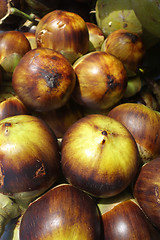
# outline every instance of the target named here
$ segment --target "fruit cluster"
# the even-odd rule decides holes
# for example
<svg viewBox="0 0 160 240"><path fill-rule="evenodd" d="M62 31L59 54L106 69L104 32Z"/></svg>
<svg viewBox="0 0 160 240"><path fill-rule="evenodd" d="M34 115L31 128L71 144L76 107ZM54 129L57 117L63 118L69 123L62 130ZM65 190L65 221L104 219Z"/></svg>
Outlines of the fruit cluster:
<svg viewBox="0 0 160 240"><path fill-rule="evenodd" d="M109 240L129 239L134 240L160 240L160 178L159 174L160 164L160 88L159 56L160 50L159 6L158 1L138 0L134 1L94 0L48 0L1 0L0 5L0 239L5 240Z"/></svg>

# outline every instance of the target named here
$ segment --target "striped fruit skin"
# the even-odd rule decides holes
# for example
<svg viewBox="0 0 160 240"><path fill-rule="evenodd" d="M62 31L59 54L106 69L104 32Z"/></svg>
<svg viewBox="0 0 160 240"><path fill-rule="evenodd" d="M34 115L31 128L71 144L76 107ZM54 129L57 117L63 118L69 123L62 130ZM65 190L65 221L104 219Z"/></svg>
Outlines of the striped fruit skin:
<svg viewBox="0 0 160 240"><path fill-rule="evenodd" d="M109 116L115 119L120 122L130 131L134 138L138 146L139 152L143 162L147 162L156 157L160 155L160 147L159 149L160 141L160 127L159 129L160 121L160 116L158 112L151 109L142 104L132 103L125 103L119 105L115 107L109 112L108 116Z"/></svg>
<svg viewBox="0 0 160 240"><path fill-rule="evenodd" d="M105 52L99 51L95 51L84 55L77 60L73 65L74 70L77 76L77 83L72 94L75 101L82 105L92 109L108 109L118 103L123 96L127 86L127 73L125 68L121 61L112 55Z"/></svg>
<svg viewBox="0 0 160 240"><path fill-rule="evenodd" d="M143 165L134 185L133 192L135 198L146 215L151 223L159 230L160 230L160 213L159 215L160 209L160 200L159 196L160 182L159 172L160 162L160 158L158 157Z"/></svg>
<svg viewBox="0 0 160 240"><path fill-rule="evenodd" d="M72 63L78 58L88 52L89 42L89 35L87 26L83 18L79 15L75 13L67 11L61 10L55 10L47 14L41 19L36 28L36 38L37 46L39 47L43 47L52 49L60 52L61 53Z"/></svg>
<svg viewBox="0 0 160 240"><path fill-rule="evenodd" d="M60 184L53 188L49 191L43 195L31 204L23 215L20 227L20 240L49 240L53 239L58 240L62 239L65 240L69 239L76 240L100 240L102 231L101 226L101 220L99 211L95 202L90 196L69 184Z"/></svg>

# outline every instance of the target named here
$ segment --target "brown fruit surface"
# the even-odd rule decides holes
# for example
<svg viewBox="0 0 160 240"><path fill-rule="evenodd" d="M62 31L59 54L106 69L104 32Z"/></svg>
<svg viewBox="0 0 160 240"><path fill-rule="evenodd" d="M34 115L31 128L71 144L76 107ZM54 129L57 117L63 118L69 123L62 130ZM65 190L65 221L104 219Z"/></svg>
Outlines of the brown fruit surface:
<svg viewBox="0 0 160 240"><path fill-rule="evenodd" d="M80 240L101 240L101 220L99 212L97 206L92 198L90 198L87 194L68 184L62 184L53 188L41 197L35 201L31 204L23 215L20 227L20 240L48 240L52 239L57 240L67 240L71 239Z"/></svg>
<svg viewBox="0 0 160 240"><path fill-rule="evenodd" d="M87 54L78 59L73 65L74 70L77 76L77 82L72 95L76 102L80 104L91 108L98 109L106 109L111 107L117 103L123 96L124 93L127 86L127 74L126 70L123 65L122 62L115 57L111 55L101 51L95 51Z"/></svg>
<svg viewBox="0 0 160 240"><path fill-rule="evenodd" d="M112 239L121 240L129 240L127 239L134 240L140 239L151 240L158 240L160 236L158 232L148 220L144 213L137 203L136 203L134 199L130 199L119 202L114 204L114 198L113 200L112 198L113 202L111 209L107 211L107 210L102 213L102 220L104 228L104 240ZM104 204L103 209L105 206L105 202Z"/></svg>
<svg viewBox="0 0 160 240"><path fill-rule="evenodd" d="M28 52L20 61L13 74L12 81L13 89L20 99L27 107L32 109L36 111L47 111L61 107L68 101L73 90L75 85L76 76L74 71L71 65L67 59L63 55L58 52L51 49L43 48L36 48Z"/></svg>
<svg viewBox="0 0 160 240"><path fill-rule="evenodd" d="M23 33L15 30L11 31L7 31L0 33L0 66L1 66L4 73L6 73L4 75L5 77L7 73L11 78L13 72L15 68L18 64L20 60L27 52L31 50L31 46L28 40Z"/></svg>
<svg viewBox="0 0 160 240"><path fill-rule="evenodd" d="M1 102L0 103L0 120L4 119L5 118L17 115L22 115L29 114L29 112L27 108L25 106L17 96L12 96Z"/></svg>
<svg viewBox="0 0 160 240"><path fill-rule="evenodd" d="M140 172L135 183L134 189L133 191L134 195L138 202L140 206L153 225L160 229L160 179L159 171L160 167L160 158L156 158L146 164L142 167Z"/></svg>
<svg viewBox="0 0 160 240"><path fill-rule="evenodd" d="M37 46L40 47L50 48L54 50L58 51L61 53L72 63L78 58L84 54L87 53L88 49L89 37L88 30L85 22L82 17L75 13L61 10L56 10L47 14L42 18L37 26L36 31L36 36Z"/></svg>
<svg viewBox="0 0 160 240"><path fill-rule="evenodd" d="M146 162L160 155L160 127L159 129L160 123L160 114L157 112L149 108L142 104L132 103L125 103L117 106L112 109L107 115L111 117L122 123L130 132L133 136L138 146L139 152L143 162Z"/></svg>
<svg viewBox="0 0 160 240"><path fill-rule="evenodd" d="M109 35L105 40L102 46L101 50L111 54L116 57L123 62L123 63L128 71L129 72L137 72L142 62L142 60L145 54L145 48L143 42L141 38L138 34L132 32L125 29L119 29L109 34Z"/></svg>
<svg viewBox="0 0 160 240"><path fill-rule="evenodd" d="M28 40L24 35L23 33L15 30L13 31L7 31L0 33L0 63L2 62L4 58L13 53L16 53L22 56L26 53L31 49L30 44Z"/></svg>

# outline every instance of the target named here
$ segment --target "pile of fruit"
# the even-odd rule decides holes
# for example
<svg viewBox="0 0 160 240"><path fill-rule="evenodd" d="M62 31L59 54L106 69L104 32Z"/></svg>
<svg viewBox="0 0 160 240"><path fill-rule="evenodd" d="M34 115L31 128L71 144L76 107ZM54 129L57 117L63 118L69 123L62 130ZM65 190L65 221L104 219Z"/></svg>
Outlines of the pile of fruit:
<svg viewBox="0 0 160 240"><path fill-rule="evenodd" d="M0 240L116 240L122 239L137 240L160 240L160 235L160 76L160 1L138 0L129 1L111 0L1 0L0 5Z"/></svg>

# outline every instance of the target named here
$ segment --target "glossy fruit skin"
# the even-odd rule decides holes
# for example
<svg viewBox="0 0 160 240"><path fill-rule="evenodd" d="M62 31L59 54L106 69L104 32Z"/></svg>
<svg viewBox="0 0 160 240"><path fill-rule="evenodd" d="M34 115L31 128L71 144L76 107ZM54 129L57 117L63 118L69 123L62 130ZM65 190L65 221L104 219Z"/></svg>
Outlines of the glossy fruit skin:
<svg viewBox="0 0 160 240"><path fill-rule="evenodd" d="M139 159L137 146L132 136L126 128L122 124L107 116L98 114L92 114L82 118L76 122L67 130L62 139L61 154L61 164L63 173L68 182L94 196L103 198L113 196L119 193L127 187L133 180L139 168Z"/></svg>
<svg viewBox="0 0 160 240"><path fill-rule="evenodd" d="M20 60L27 52L31 50L31 46L28 40L23 33L15 30L11 31L7 31L0 33L0 66L1 66L3 71L12 75L13 72L15 67L17 66Z"/></svg>
<svg viewBox="0 0 160 240"><path fill-rule="evenodd" d="M65 240L69 239L76 240L100 240L101 234L101 220L99 212L95 201L91 198L85 193L76 188L71 185L67 184L62 184L56 186L46 193L41 197L31 204L23 215L20 227L20 240L31 240L29 239L36 240L48 240L53 239L57 240L61 239Z"/></svg>
<svg viewBox="0 0 160 240"><path fill-rule="evenodd" d="M29 32L24 32L25 37L27 38L30 43L31 49L33 49L37 48L36 40L35 35L35 34L36 33L32 32L27 31Z"/></svg>
<svg viewBox="0 0 160 240"><path fill-rule="evenodd" d="M78 58L88 52L88 48L89 36L87 27L85 22L82 17L75 13L61 10L54 10L43 17L38 24L36 30L36 36L37 46L40 47L50 48L54 50L58 51L61 53L72 63Z"/></svg>
<svg viewBox="0 0 160 240"><path fill-rule="evenodd" d="M49 111L61 107L68 101L73 90L75 85L76 77L75 73L70 63L63 55L58 52L51 49L43 48L36 48L28 52L21 60L18 65L15 69L13 73L12 80L12 85L15 92L23 103L29 108L36 111Z"/></svg>
<svg viewBox="0 0 160 240"><path fill-rule="evenodd" d="M58 143L56 138L54 134L43 121L38 118L28 115L18 115L16 116L9 117L0 121L0 154L1 158L0 167L1 176L0 181L0 192L8 195L16 199L16 197L19 194L23 196L23 193L27 192L33 197L37 196L48 188L57 180L59 172L59 160L60 160Z"/></svg>
<svg viewBox="0 0 160 240"><path fill-rule="evenodd" d="M17 96L12 96L1 102L0 103L0 120L4 119L5 118L17 115L24 115L29 114L29 112L25 105L23 104Z"/></svg>
<svg viewBox="0 0 160 240"><path fill-rule="evenodd" d="M133 191L134 195L138 202L140 206L153 225L160 229L160 210L159 199L160 179L159 172L160 162L160 158L156 158L151 161L147 163L142 167L140 172L135 183Z"/></svg>
<svg viewBox="0 0 160 240"><path fill-rule="evenodd" d="M141 64L145 54L145 47L141 38L138 34L132 32L125 29L118 29L110 34L105 40L102 46L101 50L111 54L116 57L123 62L123 63L128 71L129 72L131 72L136 73Z"/></svg>
<svg viewBox="0 0 160 240"><path fill-rule="evenodd" d="M122 98L127 86L127 74L126 70L123 65L122 62L115 57L111 55L101 51L95 51L87 54L78 59L73 65L74 70L77 76L77 80L76 85L72 94L75 101L80 104L94 109L106 109L111 107L115 105Z"/></svg>
<svg viewBox="0 0 160 240"><path fill-rule="evenodd" d="M0 33L0 61L1 63L3 59L9 55L13 53L17 53L22 56L26 53L31 49L29 41L26 38L23 33L15 30L11 31L7 31Z"/></svg>
<svg viewBox="0 0 160 240"><path fill-rule="evenodd" d="M148 220L142 210L135 201L134 199L129 199L116 204L110 210L103 213L102 215L102 219L104 231L104 240L114 239L119 240L123 239L124 240L129 240L127 239L134 240L140 239L151 240L158 240L160 236L158 232L152 225Z"/></svg>
<svg viewBox="0 0 160 240"><path fill-rule="evenodd" d="M111 110L108 114L108 116L113 118L120 122L130 131L134 138L138 146L139 151L141 158L144 163L147 162L160 155L160 147L159 149L160 141L160 136L159 138L160 132L159 126L160 122L160 115L155 111L149 108L142 104L132 103L125 103L117 106L111 109Z"/></svg>

